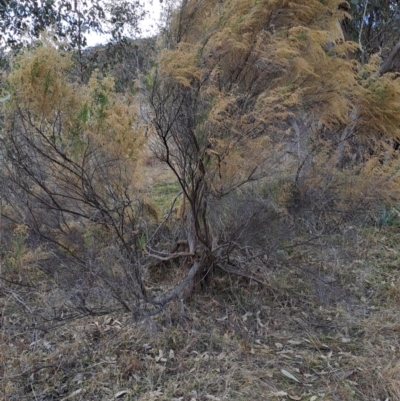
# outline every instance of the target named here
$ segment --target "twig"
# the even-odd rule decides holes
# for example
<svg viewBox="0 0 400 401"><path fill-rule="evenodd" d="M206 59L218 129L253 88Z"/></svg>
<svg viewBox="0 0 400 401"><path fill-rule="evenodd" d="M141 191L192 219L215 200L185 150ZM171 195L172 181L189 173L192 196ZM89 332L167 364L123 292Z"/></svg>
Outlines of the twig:
<svg viewBox="0 0 400 401"><path fill-rule="evenodd" d="M172 213L176 202L179 197L180 196L181 196L183 192L181 190L176 196L173 201L171 205L170 209L167 215L163 221L161 222L152 235L148 241L148 243L150 243L160 229L170 217Z"/></svg>
<svg viewBox="0 0 400 401"><path fill-rule="evenodd" d="M34 333L33 331L35 345L37 342L38 337L37 328L38 324L36 316L31 308L25 303L23 299L21 299L10 287L6 288L2 286L2 291L11 295L12 299L13 298L27 310L32 318L34 323Z"/></svg>
<svg viewBox="0 0 400 401"><path fill-rule="evenodd" d="M193 253L189 252L177 252L179 253L174 253L168 256L165 256L165 257L154 254L149 254L149 256L158 260L163 261L168 261L182 257L190 257L197 256Z"/></svg>
<svg viewBox="0 0 400 401"><path fill-rule="evenodd" d="M8 380L13 379L27 375L27 376L31 376L39 371L44 369L55 368L59 369L67 373L71 373L71 371L59 365L51 364L47 364L49 365L44 365L36 367L37 368L32 368L21 373L17 375L0 377L0 380Z"/></svg>
<svg viewBox="0 0 400 401"><path fill-rule="evenodd" d="M23 287L32 288L36 288L35 286L28 284L18 282L10 280L0 275L0 282L3 281L9 284L15 285Z"/></svg>
<svg viewBox="0 0 400 401"><path fill-rule="evenodd" d="M267 284L263 281L255 277L239 271L234 269L231 269L225 266L217 265L218 268L227 273L234 274L254 281L262 285L266 285Z"/></svg>

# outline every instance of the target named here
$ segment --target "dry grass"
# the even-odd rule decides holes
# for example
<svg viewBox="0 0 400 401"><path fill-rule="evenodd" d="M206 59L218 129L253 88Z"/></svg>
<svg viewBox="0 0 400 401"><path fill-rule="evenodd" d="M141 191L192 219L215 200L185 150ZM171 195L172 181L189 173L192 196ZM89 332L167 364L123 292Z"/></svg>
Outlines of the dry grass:
<svg viewBox="0 0 400 401"><path fill-rule="evenodd" d="M192 400L365 400L400 400L400 312L398 307L400 271L396 267L398 253L394 246L400 237L392 227L379 230L359 231L352 241L335 237L325 239L323 252L315 246L282 255L270 266L258 266L268 285L263 287L237 278L218 275L206 293L197 294L187 303L183 315L178 305L171 304L162 315L139 322L124 314L119 314L73 320L45 332L32 329L33 321L11 294L2 293L0 299L2 313L0 351L0 393L4 400Z"/></svg>

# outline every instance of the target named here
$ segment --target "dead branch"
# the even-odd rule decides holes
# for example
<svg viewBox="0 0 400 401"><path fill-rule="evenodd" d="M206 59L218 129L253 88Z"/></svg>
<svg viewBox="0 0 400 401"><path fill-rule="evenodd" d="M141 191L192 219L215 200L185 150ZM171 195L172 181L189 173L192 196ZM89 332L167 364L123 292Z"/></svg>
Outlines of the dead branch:
<svg viewBox="0 0 400 401"><path fill-rule="evenodd" d="M168 256L161 256L154 254L148 254L149 256L158 260L167 262L168 261L179 258L184 257L190 257L197 256L193 253L189 252L177 252L179 253L175 253Z"/></svg>
<svg viewBox="0 0 400 401"><path fill-rule="evenodd" d="M218 265L215 266L219 268L219 269L229 274L233 274L238 276L243 277L256 282L262 285L266 285L267 284L263 281L255 277L242 272L238 270L232 269L226 266Z"/></svg>
<svg viewBox="0 0 400 401"><path fill-rule="evenodd" d="M161 222L152 235L148 241L149 244L156 235L161 228L168 220L171 216L173 212L177 199L181 196L183 192L181 190L175 197L171 205L168 213L164 220Z"/></svg>
<svg viewBox="0 0 400 401"><path fill-rule="evenodd" d="M162 298L157 298L151 301L156 305L164 306L168 303L173 299L176 298L180 300L182 299L182 293L185 288L189 283L193 281L194 278L198 272L203 266L203 262L201 260L197 260L192 266L188 274L184 280L169 293L169 294Z"/></svg>

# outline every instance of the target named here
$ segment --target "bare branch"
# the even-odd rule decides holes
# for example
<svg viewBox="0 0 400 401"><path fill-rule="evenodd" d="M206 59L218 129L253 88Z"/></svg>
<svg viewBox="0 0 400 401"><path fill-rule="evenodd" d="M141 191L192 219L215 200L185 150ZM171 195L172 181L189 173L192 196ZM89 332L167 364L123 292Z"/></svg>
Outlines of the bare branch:
<svg viewBox="0 0 400 401"><path fill-rule="evenodd" d="M169 261L175 259L177 259L183 257L192 257L196 256L196 254L191 252L178 252L180 253L175 253L168 256L163 257L155 254L149 254L149 256L155 259L162 261Z"/></svg>
<svg viewBox="0 0 400 401"><path fill-rule="evenodd" d="M223 271L229 274L232 274L249 279L249 280L254 281L262 285L268 285L265 282L253 276L247 274L241 271L227 267L226 265L222 266L223 265L217 265L218 268Z"/></svg>

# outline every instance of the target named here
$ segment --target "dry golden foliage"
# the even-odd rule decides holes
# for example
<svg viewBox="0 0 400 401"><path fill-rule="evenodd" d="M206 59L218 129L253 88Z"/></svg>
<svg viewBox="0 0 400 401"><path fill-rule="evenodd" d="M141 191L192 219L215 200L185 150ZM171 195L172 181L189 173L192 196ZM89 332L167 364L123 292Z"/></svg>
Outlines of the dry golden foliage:
<svg viewBox="0 0 400 401"><path fill-rule="evenodd" d="M352 175L356 163L360 175L354 179L366 187L373 187L377 200L397 197L398 163L390 145L400 137L400 82L396 76L388 74L379 77L380 57L371 57L368 63L362 66L348 56L358 50L358 43L345 42L340 23L343 18L349 16L340 5L344 2L335 0L326 1L240 0L227 2L189 0L176 15L171 26L179 43L174 49L164 51L160 61L160 76L185 87L198 88L205 103L204 120L199 128L208 139L210 162L209 186L217 191L238 181L253 169L264 170L278 163L282 166L287 165L294 175L300 176L287 164L291 159L284 155L289 144L297 142L297 156L302 175L308 175L308 186L342 188L348 186L347 176ZM301 126L300 133L295 131L294 126Z"/></svg>
<svg viewBox="0 0 400 401"><path fill-rule="evenodd" d="M71 55L59 50L46 40L35 49L25 51L14 59L12 71L4 78L12 97L9 102L2 103L5 122L1 137L3 169L0 174L5 185L3 195L8 208L6 216L13 220L26 222L31 233L54 250L48 261L43 261L43 270L52 274L55 268L50 260L55 255L61 259L69 255L79 266L80 272L77 276L87 274L85 263L94 255L99 269L103 267L102 251L109 256L114 251L127 259L126 264L133 263L130 258L135 246L136 225L143 215L157 217L155 210L141 195L143 178L141 168L144 152L145 137L137 116L136 104L132 96L117 94L114 90L114 81L112 77L103 77L96 70L87 85L73 81L71 77ZM72 268L60 269L60 275L65 274L65 286L74 274ZM109 274L106 268L102 273Z"/></svg>
<svg viewBox="0 0 400 401"><path fill-rule="evenodd" d="M49 139L61 141L64 146L70 146L76 150L85 141L85 137L89 137L108 152L124 157L127 163L131 162L136 163L141 157L141 153L144 143L144 137L137 118L137 112L134 99L127 94L123 96L114 93L114 79L110 77L102 77L96 70L90 79L88 86L72 82L69 77L72 66L71 55L58 49L49 42L45 40L43 44L32 51L26 51L14 59L12 72L7 76L7 81L13 94L11 103L6 104L11 114L16 109L29 113L30 123L36 125L47 134ZM57 132L58 138L54 137Z"/></svg>

